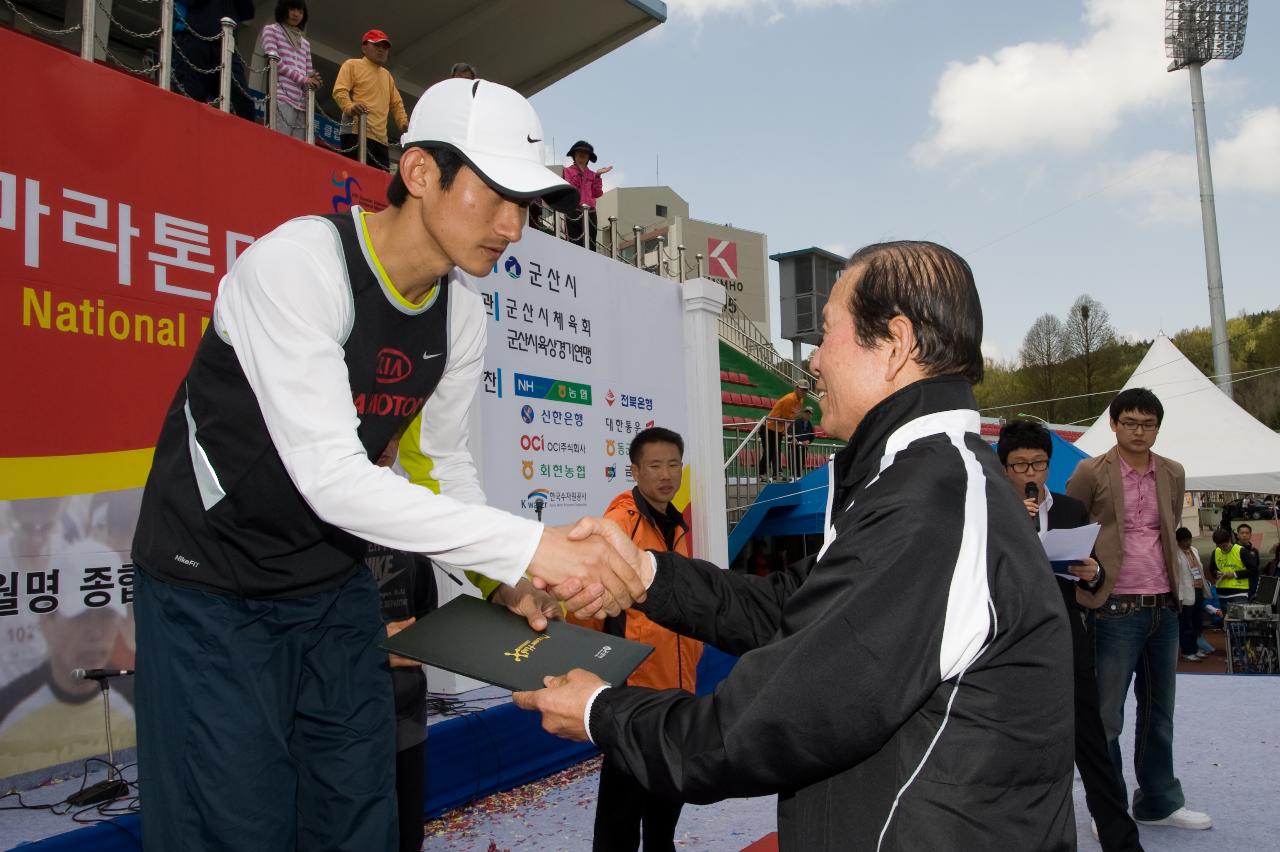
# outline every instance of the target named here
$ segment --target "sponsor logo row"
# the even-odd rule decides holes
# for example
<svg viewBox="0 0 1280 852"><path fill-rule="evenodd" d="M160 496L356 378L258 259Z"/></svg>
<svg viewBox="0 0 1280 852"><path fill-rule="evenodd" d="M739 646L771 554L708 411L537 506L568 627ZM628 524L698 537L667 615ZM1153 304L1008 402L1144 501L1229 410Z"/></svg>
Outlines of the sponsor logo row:
<svg viewBox="0 0 1280 852"><path fill-rule="evenodd" d="M583 454L588 452L588 445L583 442L548 440L544 435L530 434L520 435L519 444L521 450L528 452L541 452ZM604 444L605 453L609 456L627 456L629 452L630 442L607 438Z"/></svg>

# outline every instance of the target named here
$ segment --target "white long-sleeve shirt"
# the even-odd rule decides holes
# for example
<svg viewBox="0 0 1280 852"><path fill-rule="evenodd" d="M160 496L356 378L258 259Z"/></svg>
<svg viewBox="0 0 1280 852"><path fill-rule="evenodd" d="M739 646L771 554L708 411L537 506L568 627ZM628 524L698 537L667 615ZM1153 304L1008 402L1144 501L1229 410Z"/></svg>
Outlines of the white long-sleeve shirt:
<svg viewBox="0 0 1280 852"><path fill-rule="evenodd" d="M435 494L371 463L357 435L358 424L342 346L356 319L345 265L331 225L318 217L289 221L251 246L221 283L212 318L218 334L231 345L260 406L270 437L295 487L320 519L364 539L397 549L423 553L459 569L472 570L513 585L525 572L541 537L542 524L486 506L468 444L468 421L482 369L485 329L482 298L454 275L449 279L448 357L443 377L422 410L420 446L432 459L441 494ZM365 238L363 249L389 300L407 312L412 310L379 270ZM361 212L354 208L359 234Z"/></svg>

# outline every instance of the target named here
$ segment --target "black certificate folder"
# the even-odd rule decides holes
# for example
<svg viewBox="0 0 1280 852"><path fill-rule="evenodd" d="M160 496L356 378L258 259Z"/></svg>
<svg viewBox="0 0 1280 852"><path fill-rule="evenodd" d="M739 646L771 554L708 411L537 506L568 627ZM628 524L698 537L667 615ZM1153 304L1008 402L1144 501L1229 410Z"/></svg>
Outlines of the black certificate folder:
<svg viewBox="0 0 1280 852"><path fill-rule="evenodd" d="M494 604L463 594L383 642L380 647L389 652L411 658L445 670L513 690L533 690L542 688L544 675L561 675L576 667L591 671L612 685L621 685L652 651L650 646L561 621L551 621L541 634L531 629L524 618Z"/></svg>

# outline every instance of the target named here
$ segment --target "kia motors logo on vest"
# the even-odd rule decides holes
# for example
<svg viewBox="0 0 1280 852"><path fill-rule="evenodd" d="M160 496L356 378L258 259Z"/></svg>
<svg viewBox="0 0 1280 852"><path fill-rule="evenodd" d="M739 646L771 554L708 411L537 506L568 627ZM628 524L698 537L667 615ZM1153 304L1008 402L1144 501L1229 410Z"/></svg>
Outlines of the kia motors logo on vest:
<svg viewBox="0 0 1280 852"><path fill-rule="evenodd" d="M380 384L391 384L399 382L409 377L413 368L412 362L404 353L392 348L384 348L379 351L376 361L376 381Z"/></svg>

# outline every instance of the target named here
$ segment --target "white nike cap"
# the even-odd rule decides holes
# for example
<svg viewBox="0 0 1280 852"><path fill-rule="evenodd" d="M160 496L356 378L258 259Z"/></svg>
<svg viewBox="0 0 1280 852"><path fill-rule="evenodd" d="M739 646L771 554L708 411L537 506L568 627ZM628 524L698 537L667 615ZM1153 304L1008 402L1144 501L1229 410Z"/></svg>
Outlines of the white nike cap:
<svg viewBox="0 0 1280 852"><path fill-rule="evenodd" d="M488 185L503 195L523 199L541 197L554 206L573 205L578 199L577 191L543 164L543 127L531 104L515 90L489 81L458 78L441 81L427 90L415 105L407 130L400 140L401 146L444 147L456 151Z"/></svg>

